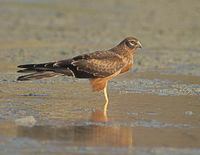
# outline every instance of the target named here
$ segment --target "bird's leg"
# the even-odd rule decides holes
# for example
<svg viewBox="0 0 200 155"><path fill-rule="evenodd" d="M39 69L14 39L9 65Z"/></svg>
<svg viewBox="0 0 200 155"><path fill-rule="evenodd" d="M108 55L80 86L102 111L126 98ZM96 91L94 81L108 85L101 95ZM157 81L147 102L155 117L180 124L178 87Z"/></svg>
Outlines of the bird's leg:
<svg viewBox="0 0 200 155"><path fill-rule="evenodd" d="M106 117L107 113L107 107L109 102L107 92L107 81L104 88L104 97L105 95L106 103L104 105L104 114Z"/></svg>

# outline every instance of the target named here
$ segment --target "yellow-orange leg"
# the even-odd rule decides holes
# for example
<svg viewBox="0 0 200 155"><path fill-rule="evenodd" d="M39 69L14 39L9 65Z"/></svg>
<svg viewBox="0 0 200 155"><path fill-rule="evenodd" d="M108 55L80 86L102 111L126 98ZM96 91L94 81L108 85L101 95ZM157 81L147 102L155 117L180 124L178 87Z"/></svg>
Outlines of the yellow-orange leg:
<svg viewBox="0 0 200 155"><path fill-rule="evenodd" d="M106 102L104 105L104 115L107 116L107 107L109 102L108 98L107 89L107 81L106 84L104 88L104 94Z"/></svg>

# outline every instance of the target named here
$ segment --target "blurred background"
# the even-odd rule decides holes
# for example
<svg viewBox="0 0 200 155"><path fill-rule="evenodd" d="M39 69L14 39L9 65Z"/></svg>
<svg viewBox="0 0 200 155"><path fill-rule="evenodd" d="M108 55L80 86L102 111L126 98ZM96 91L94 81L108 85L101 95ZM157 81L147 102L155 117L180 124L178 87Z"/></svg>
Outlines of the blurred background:
<svg viewBox="0 0 200 155"><path fill-rule="evenodd" d="M200 0L194 0L102 0L0 0L0 112L0 155L21 154L110 154L158 154L165 155L174 154L178 155L187 154L195 155L200 154L200 113L199 109L200 97L200 19ZM111 48L128 36L135 36L142 44L144 49L138 50L135 61L135 65L131 71L109 82L109 92L110 102L107 115L102 111L105 97L100 93L92 93L88 81L82 80L76 80L69 77L62 77L26 82L17 82L17 66L21 64L46 62L69 58L81 54Z"/></svg>
<svg viewBox="0 0 200 155"><path fill-rule="evenodd" d="M73 1L67 0L0 0L0 55L1 63L0 70L5 70L5 66L12 70L18 64L22 63L39 62L65 58L89 51L94 51L100 49L107 49L117 44L123 39L128 36L135 36L142 42L144 49L138 52L135 69L145 70L148 69L170 69L170 72L181 74L187 74L200 75L200 54L199 50L200 44L200 32L199 28L200 6L198 0L185 1L179 0L174 1L170 0L147 1L143 0L104 0L100 1L96 0L92 1L88 0L77 0Z"/></svg>

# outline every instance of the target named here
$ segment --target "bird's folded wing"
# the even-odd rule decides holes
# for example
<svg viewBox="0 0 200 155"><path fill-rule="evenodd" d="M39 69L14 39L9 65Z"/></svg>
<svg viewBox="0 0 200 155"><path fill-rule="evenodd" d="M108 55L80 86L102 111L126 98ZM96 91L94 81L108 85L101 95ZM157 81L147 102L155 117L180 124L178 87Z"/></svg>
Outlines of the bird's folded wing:
<svg viewBox="0 0 200 155"><path fill-rule="evenodd" d="M95 77L106 77L111 75L117 72L122 69L125 65L125 63L120 55L117 54L109 51L99 51L92 53L83 55L81 56L74 57L71 62L73 66L76 66L78 71L81 71L86 72L93 75Z"/></svg>

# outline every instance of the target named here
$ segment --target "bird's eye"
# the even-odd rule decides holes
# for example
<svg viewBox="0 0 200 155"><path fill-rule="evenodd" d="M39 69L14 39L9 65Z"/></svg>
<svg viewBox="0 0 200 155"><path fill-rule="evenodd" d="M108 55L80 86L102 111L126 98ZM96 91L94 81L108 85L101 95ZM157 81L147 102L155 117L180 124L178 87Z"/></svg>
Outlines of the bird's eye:
<svg viewBox="0 0 200 155"><path fill-rule="evenodd" d="M135 44L135 42L133 41L131 41L129 42L131 46L134 46Z"/></svg>

